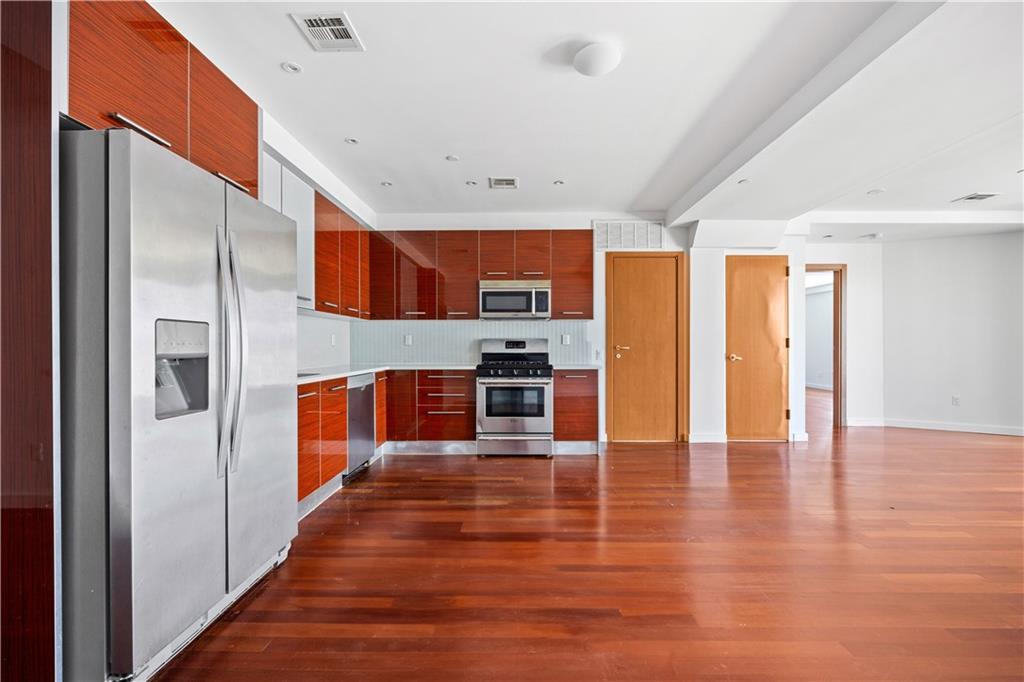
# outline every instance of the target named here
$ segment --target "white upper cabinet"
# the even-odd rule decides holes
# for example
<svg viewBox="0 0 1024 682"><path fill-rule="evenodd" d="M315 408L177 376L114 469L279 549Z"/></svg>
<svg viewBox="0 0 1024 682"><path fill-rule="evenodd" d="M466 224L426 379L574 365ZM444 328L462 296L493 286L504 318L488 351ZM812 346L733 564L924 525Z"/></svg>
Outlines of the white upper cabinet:
<svg viewBox="0 0 1024 682"><path fill-rule="evenodd" d="M314 190L286 167L281 167L281 212L296 222L297 226L296 245L297 269L297 305L303 308L314 309L315 275L315 208Z"/></svg>
<svg viewBox="0 0 1024 682"><path fill-rule="evenodd" d="M276 159L265 152L262 155L262 166L260 188L262 202L278 211L282 211L282 183L282 164Z"/></svg>

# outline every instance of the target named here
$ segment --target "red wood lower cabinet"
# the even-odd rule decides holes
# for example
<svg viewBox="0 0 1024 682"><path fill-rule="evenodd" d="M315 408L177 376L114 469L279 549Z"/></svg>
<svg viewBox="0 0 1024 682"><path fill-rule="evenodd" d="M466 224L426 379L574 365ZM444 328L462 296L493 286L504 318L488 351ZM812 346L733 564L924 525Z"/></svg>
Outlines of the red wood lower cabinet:
<svg viewBox="0 0 1024 682"><path fill-rule="evenodd" d="M387 375L387 382L388 386L386 399L387 407L387 441L408 441L417 440L416 383L416 370L388 370Z"/></svg>
<svg viewBox="0 0 1024 682"><path fill-rule="evenodd" d="M426 441L433 440L475 440L475 404L463 404L461 405L418 405L418 439Z"/></svg>
<svg viewBox="0 0 1024 682"><path fill-rule="evenodd" d="M375 443L378 448L385 443L387 439L387 376L385 372L377 372L375 376Z"/></svg>
<svg viewBox="0 0 1024 682"><path fill-rule="evenodd" d="M320 474L318 486L328 482L346 469L348 456L347 405L347 379L342 379L320 382Z"/></svg>
<svg viewBox="0 0 1024 682"><path fill-rule="evenodd" d="M297 496L300 501L320 486L320 392L318 383L300 384L297 389L298 447L298 485Z"/></svg>
<svg viewBox="0 0 1024 682"><path fill-rule="evenodd" d="M598 379L596 370L555 371L554 398L554 439L566 441L598 441Z"/></svg>

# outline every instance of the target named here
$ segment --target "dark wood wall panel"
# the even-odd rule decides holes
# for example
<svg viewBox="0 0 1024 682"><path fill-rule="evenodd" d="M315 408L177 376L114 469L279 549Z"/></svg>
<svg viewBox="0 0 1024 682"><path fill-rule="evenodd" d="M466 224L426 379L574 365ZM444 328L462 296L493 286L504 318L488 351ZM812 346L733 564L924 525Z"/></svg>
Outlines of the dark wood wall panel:
<svg viewBox="0 0 1024 682"><path fill-rule="evenodd" d="M54 680L54 566L51 277L51 2L3 1L0 5L0 240L0 348L0 408L2 412L2 446L0 450L0 635L0 679L23 682Z"/></svg>

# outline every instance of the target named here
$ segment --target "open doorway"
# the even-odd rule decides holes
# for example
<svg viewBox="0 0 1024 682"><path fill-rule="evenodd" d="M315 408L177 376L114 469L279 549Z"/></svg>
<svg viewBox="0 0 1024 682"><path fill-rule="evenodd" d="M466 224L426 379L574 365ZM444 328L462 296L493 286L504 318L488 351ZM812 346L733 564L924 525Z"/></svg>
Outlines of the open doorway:
<svg viewBox="0 0 1024 682"><path fill-rule="evenodd" d="M844 312L844 294L846 266L839 264L807 264L805 277L806 307L806 419L808 434L826 433L843 426L845 422L845 373L843 348L845 335Z"/></svg>

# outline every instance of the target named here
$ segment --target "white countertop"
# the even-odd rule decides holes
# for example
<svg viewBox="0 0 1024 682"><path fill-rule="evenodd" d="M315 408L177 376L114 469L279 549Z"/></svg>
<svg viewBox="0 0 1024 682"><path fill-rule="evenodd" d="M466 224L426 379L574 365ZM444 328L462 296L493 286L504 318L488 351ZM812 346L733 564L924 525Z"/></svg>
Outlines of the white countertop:
<svg viewBox="0 0 1024 682"><path fill-rule="evenodd" d="M336 379L388 370L476 370L476 364L438 363L390 363L388 364L359 364L341 365L300 369L297 383L302 384ZM570 364L566 365L555 365L555 371L601 370L602 366L595 364Z"/></svg>

